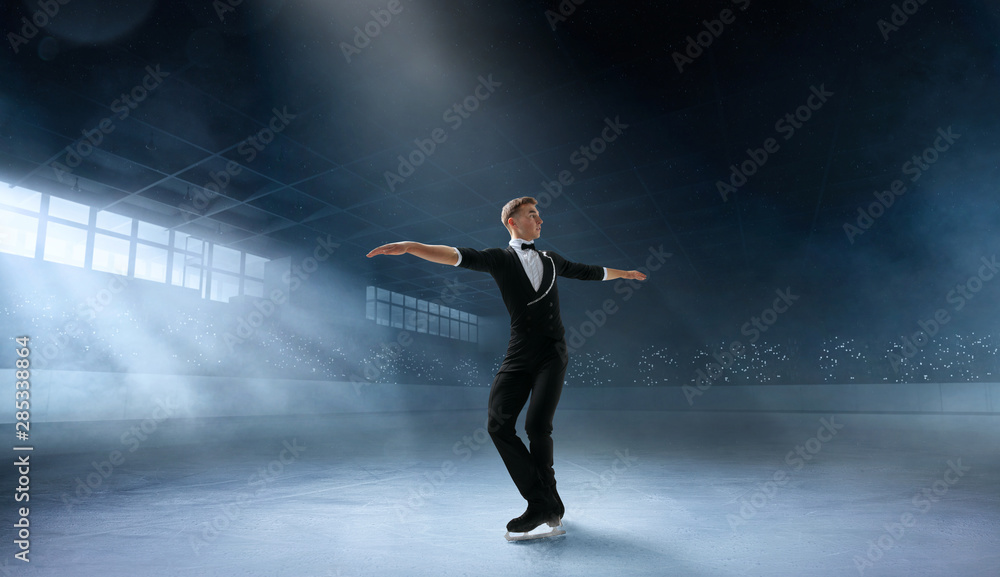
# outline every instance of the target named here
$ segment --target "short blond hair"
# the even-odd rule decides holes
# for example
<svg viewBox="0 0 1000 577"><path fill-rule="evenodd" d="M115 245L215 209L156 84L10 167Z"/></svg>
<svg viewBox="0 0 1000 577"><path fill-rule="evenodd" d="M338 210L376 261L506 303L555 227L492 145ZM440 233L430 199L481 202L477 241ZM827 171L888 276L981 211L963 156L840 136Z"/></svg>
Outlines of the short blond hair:
<svg viewBox="0 0 1000 577"><path fill-rule="evenodd" d="M509 230L508 219L514 215L521 206L527 204L532 205L536 205L537 203L536 199L529 197L521 197L512 200L505 204L501 213L501 219L504 226Z"/></svg>

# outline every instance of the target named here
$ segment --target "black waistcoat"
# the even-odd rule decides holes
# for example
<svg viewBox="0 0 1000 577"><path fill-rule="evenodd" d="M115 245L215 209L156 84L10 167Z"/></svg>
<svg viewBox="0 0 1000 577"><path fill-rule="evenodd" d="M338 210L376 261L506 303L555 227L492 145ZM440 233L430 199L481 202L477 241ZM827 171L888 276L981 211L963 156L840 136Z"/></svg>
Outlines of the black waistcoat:
<svg viewBox="0 0 1000 577"><path fill-rule="evenodd" d="M561 320L556 277L560 276L583 280L602 280L605 273L602 267L571 262L551 251L538 251L544 270L538 291L534 289L515 250L509 246L505 249L493 248L480 251L469 248L459 248L462 258L459 266L473 270L490 273L496 282L511 319L510 341L502 370L517 370L530 360L532 353L542 344L563 341L565 331Z"/></svg>

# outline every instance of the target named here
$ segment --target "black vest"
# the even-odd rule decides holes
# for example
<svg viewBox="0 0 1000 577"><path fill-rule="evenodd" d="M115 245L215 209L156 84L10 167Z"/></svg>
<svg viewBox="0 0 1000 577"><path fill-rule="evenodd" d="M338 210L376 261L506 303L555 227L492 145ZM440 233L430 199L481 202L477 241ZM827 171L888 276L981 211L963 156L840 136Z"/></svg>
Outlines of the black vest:
<svg viewBox="0 0 1000 577"><path fill-rule="evenodd" d="M511 319L510 341L504 364L505 368L515 363L520 358L529 354L540 342L563 341L565 331L561 320L556 277L560 276L583 280L603 280L604 269L598 266L586 265L568 261L552 251L538 251L544 271L538 291L534 289L515 250L509 246L505 249L493 248L481 251L469 248L459 248L461 255L460 267L490 273L496 282Z"/></svg>

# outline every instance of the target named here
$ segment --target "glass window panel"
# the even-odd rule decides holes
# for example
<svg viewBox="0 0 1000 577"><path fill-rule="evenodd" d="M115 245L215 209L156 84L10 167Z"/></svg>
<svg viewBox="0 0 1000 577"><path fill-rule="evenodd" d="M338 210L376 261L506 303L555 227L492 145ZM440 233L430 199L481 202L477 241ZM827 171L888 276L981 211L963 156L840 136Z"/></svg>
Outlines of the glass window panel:
<svg viewBox="0 0 1000 577"><path fill-rule="evenodd" d="M376 316L375 315L376 301L372 300L368 300L366 303L366 320L375 320Z"/></svg>
<svg viewBox="0 0 1000 577"><path fill-rule="evenodd" d="M476 325L470 325L469 330L469 340L472 342L478 342L478 330Z"/></svg>
<svg viewBox="0 0 1000 577"><path fill-rule="evenodd" d="M461 313L460 311L460 320L464 322L468 322L469 320L469 314L466 312L462 311Z"/></svg>
<svg viewBox="0 0 1000 577"><path fill-rule="evenodd" d="M406 296L405 299L405 306L408 308L415 309L416 307L416 297Z"/></svg>
<svg viewBox="0 0 1000 577"><path fill-rule="evenodd" d="M167 253L166 249L146 245L139 243L136 247L136 256L134 272L134 278L166 283L166 273Z"/></svg>
<svg viewBox="0 0 1000 577"><path fill-rule="evenodd" d="M366 290L366 299L369 300L374 300L375 296L375 287L371 286L368 286Z"/></svg>
<svg viewBox="0 0 1000 577"><path fill-rule="evenodd" d="M392 308L392 313L391 326L395 328L403 328L403 309L401 306L393 305Z"/></svg>
<svg viewBox="0 0 1000 577"><path fill-rule="evenodd" d="M452 319L456 319L456 320L460 319L461 312L459 310L452 308L451 310L450 308L451 317Z"/></svg>
<svg viewBox="0 0 1000 577"><path fill-rule="evenodd" d="M260 279L264 279L264 273L265 265L268 261L268 259L247 253L245 256L245 275L249 277Z"/></svg>
<svg viewBox="0 0 1000 577"><path fill-rule="evenodd" d="M185 242L186 247L185 250L190 253L198 254L204 258L205 253L206 241L189 236Z"/></svg>
<svg viewBox="0 0 1000 577"><path fill-rule="evenodd" d="M460 330L461 340L465 341L469 341L469 333L468 329L469 325L466 323L460 323Z"/></svg>
<svg viewBox="0 0 1000 577"><path fill-rule="evenodd" d="M379 325L388 326L390 321L390 306L387 302L377 301L377 322Z"/></svg>
<svg viewBox="0 0 1000 577"><path fill-rule="evenodd" d="M416 331L416 312L414 309L410 309L406 308L408 309L404 309L404 316L405 322L404 329L410 331Z"/></svg>
<svg viewBox="0 0 1000 577"><path fill-rule="evenodd" d="M98 211L96 219L96 224L97 228L113 232L127 236L131 236L132 222L132 218L106 211Z"/></svg>
<svg viewBox="0 0 1000 577"><path fill-rule="evenodd" d="M41 193L29 190L19 187L10 188L6 183L0 183L0 203L34 212L39 212L41 200Z"/></svg>
<svg viewBox="0 0 1000 577"><path fill-rule="evenodd" d="M217 272L213 272L211 279L211 292L210 296L211 300L223 302L228 302L230 298L238 296L239 292L239 277L232 275Z"/></svg>
<svg viewBox="0 0 1000 577"><path fill-rule="evenodd" d="M84 229L51 222L47 224L44 253L44 260L64 264L80 267L84 267L87 231Z"/></svg>
<svg viewBox="0 0 1000 577"><path fill-rule="evenodd" d="M184 266L184 262L183 255L174 253L173 265L170 284L174 286L183 286L184 278L183 280Z"/></svg>
<svg viewBox="0 0 1000 577"><path fill-rule="evenodd" d="M378 300L389 301L390 299L390 291L386 290L387 289L377 288L377 296Z"/></svg>
<svg viewBox="0 0 1000 577"><path fill-rule="evenodd" d="M450 314L450 310L449 308L442 305L441 307L440 305L440 315L444 318L449 318Z"/></svg>
<svg viewBox="0 0 1000 577"><path fill-rule="evenodd" d="M428 309L429 313L434 315L439 314L439 305L435 303L428 303Z"/></svg>
<svg viewBox="0 0 1000 577"><path fill-rule="evenodd" d="M174 248L181 250L186 250L186 242L189 235L185 233L178 231L174 231Z"/></svg>
<svg viewBox="0 0 1000 577"><path fill-rule="evenodd" d="M416 319L416 329L418 333L427 333L428 316L426 312L422 311L418 311Z"/></svg>
<svg viewBox="0 0 1000 577"><path fill-rule="evenodd" d="M174 262L180 262L187 266L201 267L203 265L200 253L195 255L182 253L175 253L174 258Z"/></svg>
<svg viewBox="0 0 1000 577"><path fill-rule="evenodd" d="M417 305L417 310L426 312L428 309L428 302L423 300L418 300Z"/></svg>
<svg viewBox="0 0 1000 577"><path fill-rule="evenodd" d="M186 263L184 267L184 273L183 277L184 281L183 287L200 290L202 286L203 277L204 273L204 269L196 264L192 264Z"/></svg>
<svg viewBox="0 0 1000 577"><path fill-rule="evenodd" d="M454 339L460 339L460 322L457 320L451 320L450 331L450 337Z"/></svg>
<svg viewBox="0 0 1000 577"><path fill-rule="evenodd" d="M139 220L138 225L138 238L144 240L160 244L169 245L169 230L161 226Z"/></svg>
<svg viewBox="0 0 1000 577"><path fill-rule="evenodd" d="M85 225L89 223L90 206L66 200L58 197L50 196L48 216L60 218Z"/></svg>
<svg viewBox="0 0 1000 577"><path fill-rule="evenodd" d="M241 253L242 252L218 245L214 245L212 249L213 253L212 268L236 273L240 273Z"/></svg>
<svg viewBox="0 0 1000 577"><path fill-rule="evenodd" d="M183 232L175 231L174 242L175 248L189 252L196 253L200 255L203 253L203 248L204 242L200 239L191 236Z"/></svg>
<svg viewBox="0 0 1000 577"><path fill-rule="evenodd" d="M244 279L244 295L252 297L263 298L264 289L263 287L263 283L259 281Z"/></svg>
<svg viewBox="0 0 1000 577"><path fill-rule="evenodd" d="M444 337L448 337L450 333L450 322L447 318L439 317L439 335Z"/></svg>
<svg viewBox="0 0 1000 577"><path fill-rule="evenodd" d="M131 241L98 233L95 237L92 269L96 271L108 272L120 275L126 275L128 271L128 261Z"/></svg>
<svg viewBox="0 0 1000 577"><path fill-rule="evenodd" d="M0 252L33 258L35 254L37 235L38 219L7 211L0 210Z"/></svg>
<svg viewBox="0 0 1000 577"><path fill-rule="evenodd" d="M392 292L392 303L395 305L404 305L404 297L401 293Z"/></svg>
<svg viewBox="0 0 1000 577"><path fill-rule="evenodd" d="M439 328L439 317L434 315L428 315L428 334L435 335L439 334L438 326Z"/></svg>

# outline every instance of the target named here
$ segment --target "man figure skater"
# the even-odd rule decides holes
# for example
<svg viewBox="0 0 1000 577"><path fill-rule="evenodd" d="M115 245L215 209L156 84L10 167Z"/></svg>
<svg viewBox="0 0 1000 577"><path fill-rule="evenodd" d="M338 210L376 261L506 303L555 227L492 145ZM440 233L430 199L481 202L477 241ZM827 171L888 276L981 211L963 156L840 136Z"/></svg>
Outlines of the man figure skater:
<svg viewBox="0 0 1000 577"><path fill-rule="evenodd" d="M494 277L511 318L510 340L504 360L491 385L487 429L521 495L528 503L526 511L506 525L510 533L526 533L545 523L556 527L566 511L557 492L553 466L552 424L555 410L563 387L568 358L558 300L556 276L585 280L646 279L640 271L626 271L570 262L553 252L536 250L533 241L539 238L542 221L534 198L522 197L510 201L502 209L502 222L512 236L508 247L482 250L407 242L386 244L371 251L367 256L411 254L426 260L490 273ZM525 424L530 450L515 433L515 423L521 410L529 400Z"/></svg>

